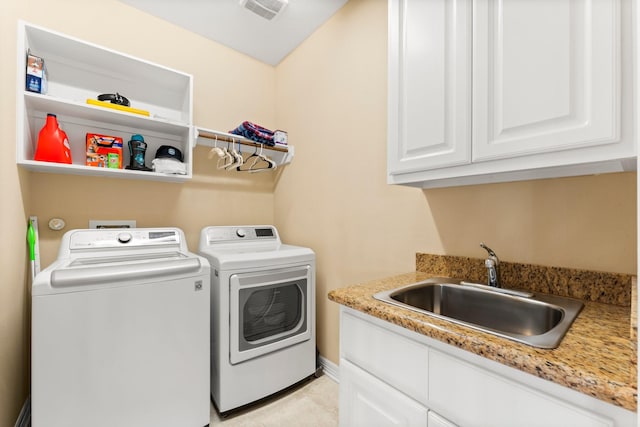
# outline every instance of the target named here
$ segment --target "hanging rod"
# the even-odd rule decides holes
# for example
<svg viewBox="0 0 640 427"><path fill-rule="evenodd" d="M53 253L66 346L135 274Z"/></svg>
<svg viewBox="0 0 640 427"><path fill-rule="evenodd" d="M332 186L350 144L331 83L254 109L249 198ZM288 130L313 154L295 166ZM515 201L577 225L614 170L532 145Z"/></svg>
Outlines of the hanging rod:
<svg viewBox="0 0 640 427"><path fill-rule="evenodd" d="M289 151L287 147L271 146L255 142L241 136L228 134L218 134L210 133L205 131L199 130L198 133L198 137L225 142L233 143L234 142L253 147L260 147L264 145L265 149L287 153Z"/></svg>

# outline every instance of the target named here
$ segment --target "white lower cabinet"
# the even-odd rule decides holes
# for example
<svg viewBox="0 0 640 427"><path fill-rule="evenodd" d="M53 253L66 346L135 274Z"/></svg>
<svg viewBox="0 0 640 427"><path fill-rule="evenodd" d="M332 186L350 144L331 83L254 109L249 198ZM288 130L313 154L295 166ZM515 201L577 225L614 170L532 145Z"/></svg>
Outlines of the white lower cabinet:
<svg viewBox="0 0 640 427"><path fill-rule="evenodd" d="M637 425L637 414L559 385L533 376L346 307L341 307L340 364L340 426L345 427L377 426L482 427L543 426L618 427Z"/></svg>

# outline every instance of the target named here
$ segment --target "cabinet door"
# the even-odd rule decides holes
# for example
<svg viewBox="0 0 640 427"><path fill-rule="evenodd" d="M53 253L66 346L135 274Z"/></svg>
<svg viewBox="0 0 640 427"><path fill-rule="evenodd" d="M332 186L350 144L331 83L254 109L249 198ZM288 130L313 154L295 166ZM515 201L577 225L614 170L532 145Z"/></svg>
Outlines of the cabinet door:
<svg viewBox="0 0 640 427"><path fill-rule="evenodd" d="M388 64L389 68L388 113L388 171L390 175L412 172L470 163L471 89L471 0L389 0L389 7Z"/></svg>
<svg viewBox="0 0 640 427"><path fill-rule="evenodd" d="M416 426L427 427L427 409L405 395L344 359L340 359L340 427L361 427Z"/></svg>
<svg viewBox="0 0 640 427"><path fill-rule="evenodd" d="M341 311L340 357L347 360L373 375L392 387L401 391L425 407L428 403L428 383L429 349L421 343L373 324L349 313Z"/></svg>
<svg viewBox="0 0 640 427"><path fill-rule="evenodd" d="M614 143L620 140L621 88L621 29L620 0L478 0L474 2L473 21L473 161L495 159L542 153Z"/></svg>
<svg viewBox="0 0 640 427"><path fill-rule="evenodd" d="M438 412L443 413L461 426L524 427L562 427L569 426L592 427L614 427L613 420L585 410L559 398L530 388L443 353L432 350L430 354L430 376L429 391L430 403Z"/></svg>

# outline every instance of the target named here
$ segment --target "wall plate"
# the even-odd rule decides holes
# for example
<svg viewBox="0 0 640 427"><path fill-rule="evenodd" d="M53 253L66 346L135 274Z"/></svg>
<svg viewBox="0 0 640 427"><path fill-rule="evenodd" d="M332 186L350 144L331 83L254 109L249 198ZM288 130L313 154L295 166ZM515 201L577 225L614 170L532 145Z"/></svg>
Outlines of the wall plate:
<svg viewBox="0 0 640 427"><path fill-rule="evenodd" d="M130 228L136 228L136 220L89 220L89 228L93 229Z"/></svg>

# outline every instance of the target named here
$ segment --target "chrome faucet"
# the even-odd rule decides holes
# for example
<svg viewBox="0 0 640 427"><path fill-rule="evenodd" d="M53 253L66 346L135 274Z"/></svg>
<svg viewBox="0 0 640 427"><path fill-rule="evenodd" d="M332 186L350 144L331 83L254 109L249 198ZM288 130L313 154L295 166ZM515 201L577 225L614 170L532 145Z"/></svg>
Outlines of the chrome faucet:
<svg viewBox="0 0 640 427"><path fill-rule="evenodd" d="M497 256L493 250L481 242L480 246L487 251L489 256L485 261L485 266L488 271L488 285L494 287L500 288L501 286L498 273L499 260Z"/></svg>

